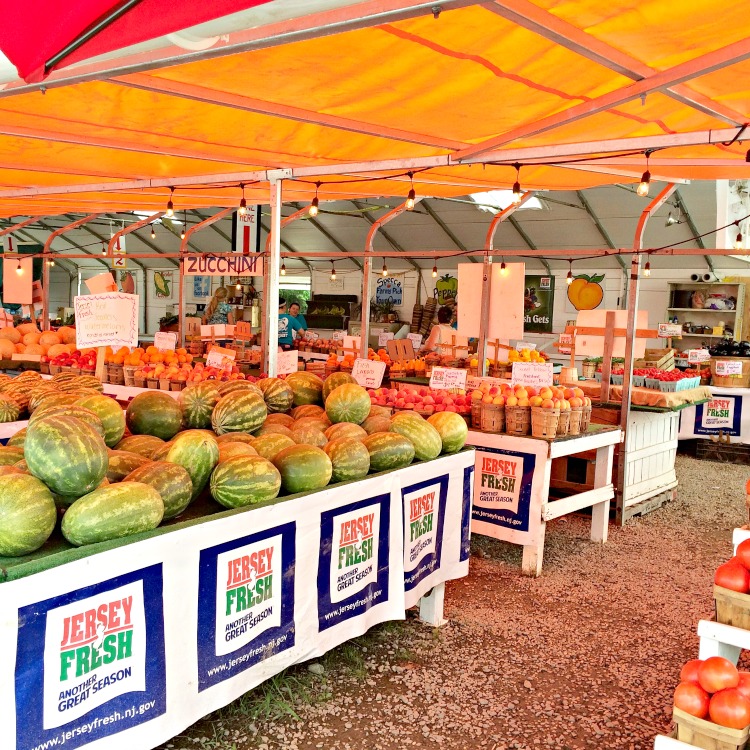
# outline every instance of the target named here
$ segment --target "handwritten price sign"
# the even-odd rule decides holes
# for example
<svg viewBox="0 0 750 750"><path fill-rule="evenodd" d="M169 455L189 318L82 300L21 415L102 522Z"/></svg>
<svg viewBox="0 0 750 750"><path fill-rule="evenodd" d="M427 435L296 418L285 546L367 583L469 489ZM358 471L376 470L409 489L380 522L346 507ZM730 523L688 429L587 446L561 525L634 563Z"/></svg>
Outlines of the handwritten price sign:
<svg viewBox="0 0 750 750"><path fill-rule="evenodd" d="M696 364L706 362L710 360L711 356L708 350L704 349L688 350L688 364Z"/></svg>
<svg viewBox="0 0 750 750"><path fill-rule="evenodd" d="M658 338L681 338L683 329L681 324L658 323Z"/></svg>
<svg viewBox="0 0 750 750"><path fill-rule="evenodd" d="M228 372L232 370L237 351L213 345L210 349L206 358L206 367L214 367Z"/></svg>
<svg viewBox="0 0 750 750"><path fill-rule="evenodd" d="M743 363L739 361L719 360L715 364L716 375L723 376L741 376L743 371Z"/></svg>
<svg viewBox="0 0 750 750"><path fill-rule="evenodd" d="M430 388L437 390L464 390L466 387L467 375L468 373L466 369L438 367L434 367L431 374L430 381Z"/></svg>
<svg viewBox="0 0 750 750"><path fill-rule="evenodd" d="M161 351L175 351L177 339L177 334L173 332L164 332L160 331L155 333L154 340L154 346Z"/></svg>
<svg viewBox="0 0 750 750"><path fill-rule="evenodd" d="M553 383L553 363L532 363L514 362L512 366L512 376L511 381L513 386L520 384L538 388L546 386L551 386Z"/></svg>
<svg viewBox="0 0 750 750"><path fill-rule="evenodd" d="M385 371L385 362L372 361L367 359L357 358L354 363L352 376L359 385L366 388L379 388L382 382Z"/></svg>
<svg viewBox="0 0 750 750"><path fill-rule="evenodd" d="M295 350L289 350L291 351L279 352L277 356L277 375L285 375L298 371L298 352Z"/></svg>
<svg viewBox="0 0 750 750"><path fill-rule="evenodd" d="M125 347L134 348L138 344L138 296L114 292L78 296L73 299L76 319L76 344L78 349L110 346L114 349Z"/></svg>

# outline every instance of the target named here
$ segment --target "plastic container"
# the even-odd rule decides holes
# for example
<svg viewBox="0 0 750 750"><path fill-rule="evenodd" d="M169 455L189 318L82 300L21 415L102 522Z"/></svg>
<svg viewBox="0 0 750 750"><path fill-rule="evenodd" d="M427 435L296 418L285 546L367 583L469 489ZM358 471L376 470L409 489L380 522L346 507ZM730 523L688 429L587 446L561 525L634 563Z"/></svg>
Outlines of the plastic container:
<svg viewBox="0 0 750 750"><path fill-rule="evenodd" d="M624 375L610 375L610 383L614 385L622 385L623 383Z"/></svg>
<svg viewBox="0 0 750 750"><path fill-rule="evenodd" d="M633 374L632 379L632 385L635 387L644 387L646 378L642 375L638 376Z"/></svg>
<svg viewBox="0 0 750 750"><path fill-rule="evenodd" d="M660 380L653 378L645 378L645 387L651 389L656 390L660 390Z"/></svg>

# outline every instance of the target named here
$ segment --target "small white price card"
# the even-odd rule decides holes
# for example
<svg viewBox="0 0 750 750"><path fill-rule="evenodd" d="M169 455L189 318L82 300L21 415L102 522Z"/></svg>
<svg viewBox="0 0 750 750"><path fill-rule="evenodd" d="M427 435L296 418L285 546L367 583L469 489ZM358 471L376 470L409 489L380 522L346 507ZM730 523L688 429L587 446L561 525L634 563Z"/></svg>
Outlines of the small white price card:
<svg viewBox="0 0 750 750"><path fill-rule="evenodd" d="M236 355L236 351L214 345L209 351L206 360L206 367L214 367L222 370L231 371Z"/></svg>
<svg viewBox="0 0 750 750"><path fill-rule="evenodd" d="M727 376L742 375L743 367L743 363L739 361L717 360L715 363L715 369L716 375L723 376Z"/></svg>
<svg viewBox="0 0 750 750"><path fill-rule="evenodd" d="M433 367L429 384L431 389L440 390L462 390L466 388L466 382L468 373L466 369L439 367Z"/></svg>
<svg viewBox="0 0 750 750"><path fill-rule="evenodd" d="M688 350L688 364L696 364L706 362L710 360L711 356L708 350L704 349L695 349L691 350Z"/></svg>
<svg viewBox="0 0 750 750"><path fill-rule="evenodd" d="M332 335L332 339L335 341L343 341L346 334L346 332L342 330L334 330Z"/></svg>
<svg viewBox="0 0 750 750"><path fill-rule="evenodd" d="M525 386L531 386L535 388L553 385L553 363L549 362L545 363L537 363L515 362L512 365L512 374L511 381L512 385L521 384Z"/></svg>
<svg viewBox="0 0 750 750"><path fill-rule="evenodd" d="M360 386L367 388L379 388L382 382L386 366L384 362L380 361L374 361L367 359L357 358L354 363L352 376Z"/></svg>
<svg viewBox="0 0 750 750"><path fill-rule="evenodd" d="M526 342L522 341L518 341L516 347L517 351L522 351L523 349L527 349L531 351L536 349L536 343Z"/></svg>
<svg viewBox="0 0 750 750"><path fill-rule="evenodd" d="M306 332L305 330L304 338L308 340L316 340L320 337L318 333L313 331L307 330Z"/></svg>
<svg viewBox="0 0 750 750"><path fill-rule="evenodd" d="M415 351L417 351L421 347L423 339L422 335L418 333L407 333L407 339L411 340Z"/></svg>
<svg viewBox="0 0 750 750"><path fill-rule="evenodd" d="M394 334L391 332L381 332L378 337L378 347L385 347L387 344L387 342L394 339Z"/></svg>
<svg viewBox="0 0 750 750"><path fill-rule="evenodd" d="M659 323L658 326L658 338L681 338L683 329L681 324Z"/></svg>
<svg viewBox="0 0 750 750"><path fill-rule="evenodd" d="M279 352L277 355L277 375L286 375L298 371L298 354L297 350L288 350L290 351Z"/></svg>
<svg viewBox="0 0 750 750"><path fill-rule="evenodd" d="M560 333L559 337L558 348L558 352L562 354L570 354L572 349L573 341L573 334Z"/></svg>
<svg viewBox="0 0 750 750"><path fill-rule="evenodd" d="M177 339L177 334L173 332L164 332L160 331L155 333L154 340L154 346L161 351L175 351Z"/></svg>

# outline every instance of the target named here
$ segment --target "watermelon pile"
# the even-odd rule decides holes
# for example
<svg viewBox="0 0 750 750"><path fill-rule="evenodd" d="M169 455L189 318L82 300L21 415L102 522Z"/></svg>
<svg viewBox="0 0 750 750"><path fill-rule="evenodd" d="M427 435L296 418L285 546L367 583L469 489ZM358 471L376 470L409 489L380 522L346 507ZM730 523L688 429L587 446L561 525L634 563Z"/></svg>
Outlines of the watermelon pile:
<svg viewBox="0 0 750 750"><path fill-rule="evenodd" d="M396 413L372 404L368 392L340 372L325 382L311 373L297 372L284 379L266 378L254 384L247 381L199 382L181 391L178 400L163 392L150 390L136 396L124 411L92 378L65 373L46 381L33 372L11 379L0 374L0 418L30 414L29 424L0 449L0 557L27 555L43 546L58 527L64 539L76 546L99 543L153 530L166 520L177 518L203 495L225 508L238 508L273 501L277 496L318 491L332 483L358 480L376 472L392 470L461 450L468 434L465 420L454 412L439 412L426 419L414 412Z"/></svg>

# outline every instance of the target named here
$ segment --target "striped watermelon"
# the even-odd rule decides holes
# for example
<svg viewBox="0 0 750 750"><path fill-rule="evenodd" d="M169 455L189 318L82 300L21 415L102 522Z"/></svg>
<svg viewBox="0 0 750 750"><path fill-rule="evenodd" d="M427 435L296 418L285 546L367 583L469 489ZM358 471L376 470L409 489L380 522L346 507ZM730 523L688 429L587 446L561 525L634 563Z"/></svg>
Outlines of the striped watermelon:
<svg viewBox="0 0 750 750"><path fill-rule="evenodd" d="M121 481L135 469L151 463L151 459L136 453L120 450L110 450L108 453L109 461L106 476L110 483L116 483Z"/></svg>
<svg viewBox="0 0 750 750"><path fill-rule="evenodd" d="M328 418L323 407L313 404L309 404L307 405L302 405L294 408L290 414L295 420L307 417L321 417L327 419Z"/></svg>
<svg viewBox="0 0 750 750"><path fill-rule="evenodd" d="M29 420L29 427L41 419L48 418L56 418L62 416L74 417L85 422L95 429L104 438L104 427L99 417L91 410L72 404L67 405L46 407L43 406L36 410Z"/></svg>
<svg viewBox="0 0 750 750"><path fill-rule="evenodd" d="M407 412L395 415L391 420L391 430L409 439L413 444L415 451L415 457L419 460L431 460L440 455L442 448L442 439L437 430L428 422L419 415Z"/></svg>
<svg viewBox="0 0 750 750"><path fill-rule="evenodd" d="M24 445L27 428L25 427L15 433L7 442L6 447L19 447L23 448Z"/></svg>
<svg viewBox="0 0 750 750"><path fill-rule="evenodd" d="M70 496L55 494L53 493L54 500L57 507L59 509L65 510L76 501L80 497L77 495ZM100 484L95 489L100 489L105 486L109 486L110 483L106 476L105 476Z"/></svg>
<svg viewBox="0 0 750 750"><path fill-rule="evenodd" d="M182 419L182 410L176 400L165 393L155 390L138 394L129 404L126 411L126 421L128 429L134 434L144 434L153 435L164 440L169 440L180 430Z"/></svg>
<svg viewBox="0 0 750 750"><path fill-rule="evenodd" d="M17 464L10 465L4 465L0 466L0 476L3 476L7 474L25 474L29 473L25 471Z"/></svg>
<svg viewBox="0 0 750 750"><path fill-rule="evenodd" d="M294 418L289 414L272 413L268 415L266 419L264 424L277 424L286 427L291 428L294 422Z"/></svg>
<svg viewBox="0 0 750 750"><path fill-rule="evenodd" d="M24 459L24 448L17 446L0 446L0 465L12 465L17 463Z"/></svg>
<svg viewBox="0 0 750 750"><path fill-rule="evenodd" d="M19 406L17 402L8 396L0 394L0 422L2 423L13 422L18 420L20 412Z"/></svg>
<svg viewBox="0 0 750 750"><path fill-rule="evenodd" d="M324 431L330 427L332 424L325 413L321 415L305 416L296 419L290 429L297 429L298 427L311 426Z"/></svg>
<svg viewBox="0 0 750 750"><path fill-rule="evenodd" d="M214 437L202 431L190 430L179 434L174 440L165 457L165 461L177 464L185 468L192 480L193 488L191 495L191 501L196 499L207 485L211 474L219 460L219 446Z"/></svg>
<svg viewBox="0 0 750 750"><path fill-rule="evenodd" d="M181 391L179 395L179 403L182 409L184 424L189 428L211 428L211 416L214 408L221 396L216 381L204 381L189 386Z"/></svg>
<svg viewBox="0 0 750 750"><path fill-rule="evenodd" d="M329 441L342 438L353 438L359 440L364 439L368 434L361 426L347 422L342 422L331 426L325 430L325 436Z"/></svg>
<svg viewBox="0 0 750 750"><path fill-rule="evenodd" d="M99 417L103 426L105 443L110 448L116 446L122 439L126 428L125 413L116 400L108 396L100 395L91 395L82 398L75 404L92 411Z"/></svg>
<svg viewBox="0 0 750 750"><path fill-rule="evenodd" d="M59 406L74 404L80 397L77 393L63 393L56 391L55 393L47 395L38 405L34 411L35 414L41 409L53 408Z"/></svg>
<svg viewBox="0 0 750 750"><path fill-rule="evenodd" d="M24 449L25 458L30 472L45 483L55 494L70 495L83 495L95 488L106 475L108 463L107 448L101 436L88 424L74 417L55 417L48 419L41 419L28 427Z"/></svg>
<svg viewBox="0 0 750 750"><path fill-rule="evenodd" d="M260 396L264 395L258 385L250 381L242 379L236 379L238 380L225 381L218 384L219 395L222 397L230 393L241 391L251 391Z"/></svg>
<svg viewBox="0 0 750 750"><path fill-rule="evenodd" d="M391 432L391 425L389 417L376 415L378 416L370 416L360 425L369 435L377 432Z"/></svg>
<svg viewBox="0 0 750 750"><path fill-rule="evenodd" d="M211 476L210 485L211 494L216 501L227 508L236 508L263 502L277 497L281 486L281 477L278 469L268 460L258 456L236 456L219 464Z"/></svg>
<svg viewBox="0 0 750 750"><path fill-rule="evenodd" d="M258 455L272 461L279 452L284 449L296 445L293 439L284 435L274 434L268 434L259 438L253 442L252 446L256 451Z"/></svg>
<svg viewBox="0 0 750 750"><path fill-rule="evenodd" d="M335 388L341 385L348 384L356 384L356 381L351 374L343 372L337 372L330 375L325 379L322 392L323 399L325 400Z"/></svg>
<svg viewBox="0 0 750 750"><path fill-rule="evenodd" d="M30 475L6 473L0 477L0 557L14 557L28 554L40 548L48 539L55 527L57 515L54 499L49 489L38 479Z"/></svg>
<svg viewBox="0 0 750 750"><path fill-rule="evenodd" d="M138 454L153 459L153 455L157 450L165 445L165 441L150 435L132 435L124 438L116 444L115 449L121 451L125 451Z"/></svg>
<svg viewBox="0 0 750 750"><path fill-rule="evenodd" d="M330 459L322 449L308 445L294 445L279 452L272 461L280 473L283 486L287 493L309 492L321 489L327 485L331 479L333 467Z"/></svg>
<svg viewBox="0 0 750 750"><path fill-rule="evenodd" d="M164 505L164 520L176 517L186 509L190 502L193 487L191 477L183 467L173 463L163 462L151 462L133 470L125 479L124 482L139 482L153 487L160 495Z"/></svg>
<svg viewBox="0 0 750 750"><path fill-rule="evenodd" d="M262 425L267 415L267 408L261 395L249 390L241 390L232 392L221 398L214 408L212 419L212 426L217 435L232 432L252 432Z"/></svg>
<svg viewBox="0 0 750 750"><path fill-rule="evenodd" d="M295 406L314 404L320 403L322 399L323 380L313 373L305 371L299 371L290 374L286 378L286 383L292 388L293 394L293 402Z"/></svg>
<svg viewBox="0 0 750 750"><path fill-rule="evenodd" d="M292 430L289 428L279 424L270 424L266 421L259 429L255 431L254 436L256 438L271 434L278 434L285 435L288 437L292 437Z"/></svg>
<svg viewBox="0 0 750 750"><path fill-rule="evenodd" d="M371 401L366 389L356 384L344 384L335 388L326 399L325 406L326 413L332 423L349 422L360 424L368 417L371 406Z"/></svg>
<svg viewBox="0 0 750 750"><path fill-rule="evenodd" d="M153 487L143 483L129 481L103 487L81 497L70 506L63 517L61 529L64 537L73 545L79 546L112 540L155 529L162 520L164 513L164 504L158 491Z"/></svg>
<svg viewBox="0 0 750 750"><path fill-rule="evenodd" d="M171 440L163 443L157 448L153 452L151 456L152 461L165 461L168 453L174 443L174 438Z"/></svg>
<svg viewBox="0 0 750 750"><path fill-rule="evenodd" d="M30 473L28 467L27 462L23 459L11 465L18 470L24 473Z"/></svg>
<svg viewBox="0 0 750 750"><path fill-rule="evenodd" d="M415 455L415 450L411 440L398 434L379 432L370 435L362 441L370 455L370 472L377 472L402 468L411 464Z"/></svg>
<svg viewBox="0 0 750 750"><path fill-rule="evenodd" d="M293 405L294 394L290 385L286 382L278 378L266 378L261 380L257 384L263 394L269 413L279 413L288 411Z"/></svg>
<svg viewBox="0 0 750 750"><path fill-rule="evenodd" d="M380 416L389 418L392 414L392 408L383 406L376 404L371 404L370 411L367 417L371 417Z"/></svg>
<svg viewBox="0 0 750 750"><path fill-rule="evenodd" d="M441 436L443 453L454 453L460 450L464 447L468 434L468 427L466 422L461 416L454 412L437 412L429 417L427 421L434 427Z"/></svg>
<svg viewBox="0 0 750 750"><path fill-rule="evenodd" d="M31 414L46 398L59 392L54 384L46 382L34 387L29 399L28 409Z"/></svg>
<svg viewBox="0 0 750 750"><path fill-rule="evenodd" d="M258 454L252 446L246 443L236 442L224 442L219 445L219 464L233 457L241 455L257 456Z"/></svg>
<svg viewBox="0 0 750 750"><path fill-rule="evenodd" d="M327 443L327 439L323 431L317 426L307 424L299 427L295 426L295 429L291 431L291 437L295 443L316 446L320 448L324 447Z"/></svg>
<svg viewBox="0 0 750 750"><path fill-rule="evenodd" d="M331 440L325 445L324 450L331 460L332 466L332 482L350 481L362 478L368 474L370 467L370 456L367 449L359 439L343 437Z"/></svg>
<svg viewBox="0 0 750 750"><path fill-rule="evenodd" d="M252 445L256 438L254 436L244 432L230 432L215 438L220 445L224 442L240 442Z"/></svg>

